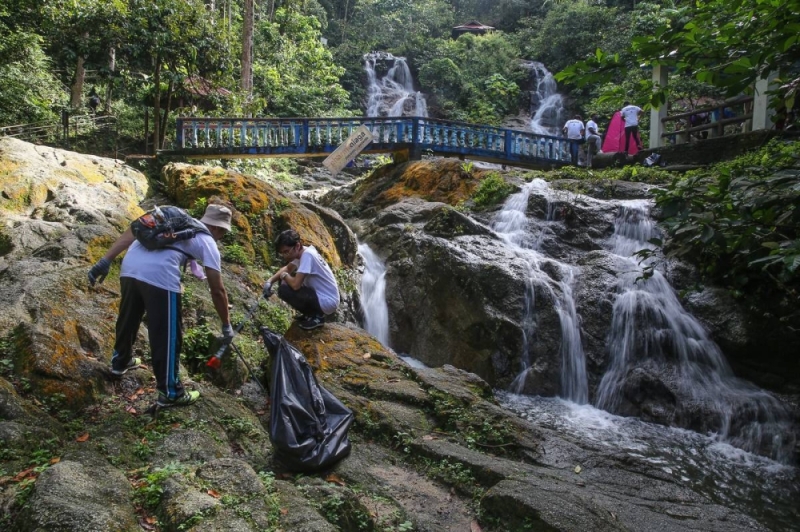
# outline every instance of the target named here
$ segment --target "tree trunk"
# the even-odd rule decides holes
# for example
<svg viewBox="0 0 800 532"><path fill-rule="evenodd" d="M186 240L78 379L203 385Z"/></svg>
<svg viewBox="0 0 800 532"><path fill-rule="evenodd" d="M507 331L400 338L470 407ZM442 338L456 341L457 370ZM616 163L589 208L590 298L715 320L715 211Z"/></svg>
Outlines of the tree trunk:
<svg viewBox="0 0 800 532"><path fill-rule="evenodd" d="M114 78L116 59L116 51L114 47L109 48L109 58L108 67L110 73L105 96L104 110L106 114L110 114L113 89Z"/></svg>
<svg viewBox="0 0 800 532"><path fill-rule="evenodd" d="M344 8L344 15L342 21L342 35L341 39L342 43L344 43L346 39L347 18L348 14L349 6L349 0L346 0Z"/></svg>
<svg viewBox="0 0 800 532"><path fill-rule="evenodd" d="M157 54L155 63L154 80L155 89L154 92L154 101L153 106L154 110L153 114L154 132L153 136L154 152L158 150L158 142L161 137L160 126L160 100L161 98L160 87L161 65L160 54Z"/></svg>
<svg viewBox="0 0 800 532"><path fill-rule="evenodd" d="M253 83L252 55L253 47L254 13L254 0L244 0L244 15L242 41L242 58L241 87L248 101L252 95Z"/></svg>
<svg viewBox="0 0 800 532"><path fill-rule="evenodd" d="M70 107L73 109L77 109L81 107L82 103L82 99L83 86L85 78L84 57L78 56L74 77L71 88Z"/></svg>
<svg viewBox="0 0 800 532"><path fill-rule="evenodd" d="M275 0L271 0L269 15L269 21L273 23L274 18L275 8Z"/></svg>
<svg viewBox="0 0 800 532"><path fill-rule="evenodd" d="M161 135L159 141L159 149L163 149L166 133L168 117L171 110L171 99L174 92L174 81L172 78L169 83L167 98L167 104L163 114L163 117L161 123Z"/></svg>

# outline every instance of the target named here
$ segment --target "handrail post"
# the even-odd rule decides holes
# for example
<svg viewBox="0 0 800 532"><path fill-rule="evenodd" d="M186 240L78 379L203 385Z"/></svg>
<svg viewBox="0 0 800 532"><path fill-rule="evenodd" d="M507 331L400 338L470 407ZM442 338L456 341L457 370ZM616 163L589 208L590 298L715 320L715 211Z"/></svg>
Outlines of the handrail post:
<svg viewBox="0 0 800 532"><path fill-rule="evenodd" d="M176 144L181 148L185 148L184 143L184 118L177 118L176 123L177 130L176 133Z"/></svg>
<svg viewBox="0 0 800 532"><path fill-rule="evenodd" d="M506 128L504 138L504 154L506 158L510 160L513 152L512 144L513 142L512 131L507 129Z"/></svg>
<svg viewBox="0 0 800 532"><path fill-rule="evenodd" d="M667 117L667 106L665 102L657 108L651 108L649 148L652 149L661 147L663 142L662 135L664 130L662 119ZM668 69L663 65L654 65L652 75L652 81L657 88L666 88L668 83Z"/></svg>

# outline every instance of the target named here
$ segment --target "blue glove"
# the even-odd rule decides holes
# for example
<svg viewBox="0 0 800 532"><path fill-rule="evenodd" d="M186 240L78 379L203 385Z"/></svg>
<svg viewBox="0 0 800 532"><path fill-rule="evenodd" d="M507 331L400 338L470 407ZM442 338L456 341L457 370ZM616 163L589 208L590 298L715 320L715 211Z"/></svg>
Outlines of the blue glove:
<svg viewBox="0 0 800 532"><path fill-rule="evenodd" d="M102 284L109 271L111 264L111 262L105 258L101 258L90 270L88 273L88 279L91 286L94 286L96 282Z"/></svg>
<svg viewBox="0 0 800 532"><path fill-rule="evenodd" d="M222 333L223 337L222 339L223 343L228 344L232 342L235 335L235 331L230 323L222 326Z"/></svg>
<svg viewBox="0 0 800 532"><path fill-rule="evenodd" d="M272 294L272 283L268 281L264 284L262 291L263 297L268 299Z"/></svg>

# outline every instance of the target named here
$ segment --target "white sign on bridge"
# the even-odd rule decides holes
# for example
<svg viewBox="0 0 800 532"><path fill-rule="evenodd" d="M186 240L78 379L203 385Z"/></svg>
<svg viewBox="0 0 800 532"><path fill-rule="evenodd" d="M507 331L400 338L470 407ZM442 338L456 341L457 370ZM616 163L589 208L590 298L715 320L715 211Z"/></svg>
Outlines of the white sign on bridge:
<svg viewBox="0 0 800 532"><path fill-rule="evenodd" d="M371 131L365 125L361 125L333 152L323 161L323 164L334 176L360 153L373 139Z"/></svg>

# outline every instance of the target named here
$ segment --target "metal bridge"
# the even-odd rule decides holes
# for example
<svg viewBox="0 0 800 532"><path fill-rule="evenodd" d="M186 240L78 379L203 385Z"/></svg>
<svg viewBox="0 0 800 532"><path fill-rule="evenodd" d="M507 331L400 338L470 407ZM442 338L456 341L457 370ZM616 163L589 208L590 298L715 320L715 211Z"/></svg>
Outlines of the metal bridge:
<svg viewBox="0 0 800 532"><path fill-rule="evenodd" d="M570 140L563 138L489 126L418 117L287 118L208 118L182 117L177 119L176 149L159 151L160 155L194 158L297 157L324 157L334 151L355 130L363 124L372 131L373 141L362 153L405 152L410 159L418 159L424 154L465 158L516 166L547 169L570 164Z"/></svg>

